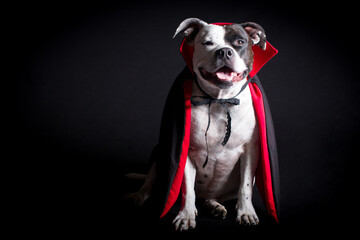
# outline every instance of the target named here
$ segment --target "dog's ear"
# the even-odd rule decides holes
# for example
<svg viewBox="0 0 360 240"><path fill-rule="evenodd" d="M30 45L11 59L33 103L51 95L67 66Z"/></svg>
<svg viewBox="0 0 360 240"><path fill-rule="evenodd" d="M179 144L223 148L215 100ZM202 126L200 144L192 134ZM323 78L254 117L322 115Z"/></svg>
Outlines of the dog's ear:
<svg viewBox="0 0 360 240"><path fill-rule="evenodd" d="M200 30L200 29L206 25L207 25L207 23L197 18L187 18L180 24L175 33L173 37L174 39L177 35L177 34L181 33L186 37L188 42L191 43L194 39L196 35Z"/></svg>
<svg viewBox="0 0 360 240"><path fill-rule="evenodd" d="M266 35L264 30L259 24L252 22L245 22L247 23L242 23L241 25L246 31L250 37L253 43L253 44L257 44L261 49L265 50L266 48Z"/></svg>

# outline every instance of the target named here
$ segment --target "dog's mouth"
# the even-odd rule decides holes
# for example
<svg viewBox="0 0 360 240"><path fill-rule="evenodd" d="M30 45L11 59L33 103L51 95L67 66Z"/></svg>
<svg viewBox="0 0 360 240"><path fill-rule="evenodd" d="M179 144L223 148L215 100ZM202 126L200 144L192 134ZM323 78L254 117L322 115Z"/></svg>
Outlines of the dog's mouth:
<svg viewBox="0 0 360 240"><path fill-rule="evenodd" d="M208 72L204 69L199 67L199 71L203 79L204 79L220 87L221 88L227 88L232 87L233 83L238 82L244 79L245 73L246 75L245 71L238 73L236 72L232 69L226 66L224 66L212 73Z"/></svg>

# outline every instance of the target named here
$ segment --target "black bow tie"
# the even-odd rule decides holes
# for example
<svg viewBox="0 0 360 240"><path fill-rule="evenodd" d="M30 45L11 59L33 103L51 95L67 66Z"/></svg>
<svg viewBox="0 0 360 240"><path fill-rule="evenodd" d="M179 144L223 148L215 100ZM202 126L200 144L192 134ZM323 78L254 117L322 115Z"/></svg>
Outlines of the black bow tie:
<svg viewBox="0 0 360 240"><path fill-rule="evenodd" d="M246 87L250 81L252 79L247 80L247 81L242 87L238 94L232 98L226 99L217 99L213 98L206 93L204 91L199 85L196 76L195 78L195 82L198 88L202 91L205 96L191 96L190 100L193 106L207 105L209 106L208 115L208 124L205 133L205 138L207 150L207 154L206 159L203 165L203 168L207 165L209 152L207 137L207 135L210 125L210 116L211 118L210 110L211 104L216 103L221 104L222 108L223 106L226 111L227 117L227 124L225 136L221 144L224 146L226 145L230 137L231 133L231 118L228 106L227 104L235 105L239 105L240 104L240 100L236 98ZM201 100L196 100L196 99L200 99Z"/></svg>
<svg viewBox="0 0 360 240"><path fill-rule="evenodd" d="M195 106L203 105L207 104L218 103L224 106L226 106L226 103L234 105L238 105L240 104L240 100L236 98L222 99L215 99L209 96L192 96L191 99L191 103ZM200 98L203 100L199 101L196 101L195 98Z"/></svg>

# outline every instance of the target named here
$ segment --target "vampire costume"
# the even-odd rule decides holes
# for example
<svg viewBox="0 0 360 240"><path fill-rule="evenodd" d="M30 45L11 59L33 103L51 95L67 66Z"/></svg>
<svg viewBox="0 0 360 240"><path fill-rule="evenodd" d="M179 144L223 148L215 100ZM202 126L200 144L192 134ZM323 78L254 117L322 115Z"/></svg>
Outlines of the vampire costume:
<svg viewBox="0 0 360 240"><path fill-rule="evenodd" d="M194 51L192 47L188 45L184 39L180 48L180 51L187 65L184 69L178 76L172 86L168 95L163 112L160 130L159 142L152 152L150 159L151 162L156 162L156 167L157 175L150 200L152 209L158 213L160 217L165 216L172 207L178 198L181 187L185 165L187 158L190 139L192 96L192 82L195 77L193 70L192 58ZM265 51L256 45L252 47L254 54L253 68L248 77L248 82L259 129L260 139L260 159L255 173L257 187L266 206L268 212L271 217L278 221L279 207L279 175L277 149L276 144L273 124L269 105L262 86L256 74L278 51L267 42L267 47ZM230 23L215 23L218 25L226 25Z"/></svg>

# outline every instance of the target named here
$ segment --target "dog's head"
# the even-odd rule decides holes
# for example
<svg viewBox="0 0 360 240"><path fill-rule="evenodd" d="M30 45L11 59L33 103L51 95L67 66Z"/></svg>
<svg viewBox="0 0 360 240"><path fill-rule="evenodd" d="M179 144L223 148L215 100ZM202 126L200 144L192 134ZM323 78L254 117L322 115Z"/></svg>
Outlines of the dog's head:
<svg viewBox="0 0 360 240"><path fill-rule="evenodd" d="M181 23L177 29L174 38L178 33L182 33L186 38L187 44L191 45L194 49L193 60L193 70L197 75L199 84L208 94L216 98L222 97L236 92L241 81L246 78L252 69L253 57L252 45L257 44L261 49L265 50L266 46L266 36L262 27L255 23L249 22L240 24L220 25L209 24L197 18L188 18Z"/></svg>

